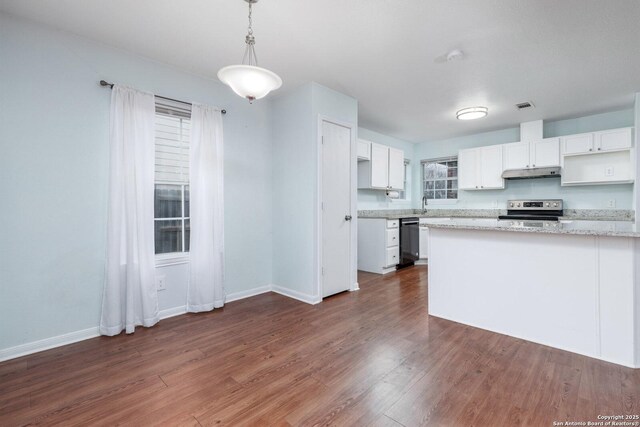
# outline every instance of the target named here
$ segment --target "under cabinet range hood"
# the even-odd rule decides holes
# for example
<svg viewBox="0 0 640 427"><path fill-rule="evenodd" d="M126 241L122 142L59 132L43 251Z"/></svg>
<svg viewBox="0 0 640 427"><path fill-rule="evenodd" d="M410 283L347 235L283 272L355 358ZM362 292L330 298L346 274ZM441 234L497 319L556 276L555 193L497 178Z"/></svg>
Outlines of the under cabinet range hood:
<svg viewBox="0 0 640 427"><path fill-rule="evenodd" d="M533 168L515 169L511 169L505 170L502 174L502 178L507 179L519 179L542 178L553 178L561 176L561 168L556 166L552 167L543 167Z"/></svg>

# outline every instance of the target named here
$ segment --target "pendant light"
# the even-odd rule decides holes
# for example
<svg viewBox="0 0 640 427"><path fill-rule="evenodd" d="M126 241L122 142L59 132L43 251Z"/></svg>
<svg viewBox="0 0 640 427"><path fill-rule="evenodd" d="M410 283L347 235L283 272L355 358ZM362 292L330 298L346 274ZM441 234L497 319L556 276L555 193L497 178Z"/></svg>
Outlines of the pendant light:
<svg viewBox="0 0 640 427"><path fill-rule="evenodd" d="M245 0L249 5L249 18L248 33L245 38L246 48L242 63L241 65L235 65L227 66L219 70L217 74L218 78L240 96L246 98L251 102L264 97L270 92L279 88L282 84L282 79L272 71L259 67L254 47L255 43L252 26L252 5L258 2L258 0Z"/></svg>

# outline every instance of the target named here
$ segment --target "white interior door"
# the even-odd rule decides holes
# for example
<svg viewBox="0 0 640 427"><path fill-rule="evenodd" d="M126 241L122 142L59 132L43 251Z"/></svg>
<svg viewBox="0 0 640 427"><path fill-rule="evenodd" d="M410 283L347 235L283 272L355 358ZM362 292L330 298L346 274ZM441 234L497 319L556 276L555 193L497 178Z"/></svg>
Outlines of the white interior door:
<svg viewBox="0 0 640 427"><path fill-rule="evenodd" d="M351 289L351 227L355 227L355 220L351 221L351 195L352 191L351 158L351 129L343 126L322 120L322 260L321 271L322 293L323 297Z"/></svg>

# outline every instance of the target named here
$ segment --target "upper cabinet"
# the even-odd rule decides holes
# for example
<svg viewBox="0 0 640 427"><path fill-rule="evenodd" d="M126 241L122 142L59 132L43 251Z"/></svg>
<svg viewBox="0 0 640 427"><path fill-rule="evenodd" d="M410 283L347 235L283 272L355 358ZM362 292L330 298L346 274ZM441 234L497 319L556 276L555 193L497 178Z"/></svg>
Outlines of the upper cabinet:
<svg viewBox="0 0 640 427"><path fill-rule="evenodd" d="M358 161L367 161L371 159L371 142L365 140L359 139L357 141L357 157Z"/></svg>
<svg viewBox="0 0 640 427"><path fill-rule="evenodd" d="M561 138L562 142L562 169L561 186L567 186L612 184L629 183L635 182L635 155L632 146L632 134L633 128L623 128L603 131L566 136Z"/></svg>
<svg viewBox="0 0 640 427"><path fill-rule="evenodd" d="M358 153L359 160L358 165L358 188L362 189L403 190L404 184L404 152L400 150L372 142L367 142L369 146L369 160L360 155L361 151L365 152L364 146L361 148L359 140Z"/></svg>
<svg viewBox="0 0 640 427"><path fill-rule="evenodd" d="M458 157L458 184L460 189L465 190L479 190L500 189L504 189L504 180L502 179L503 165L503 145L495 145L471 149L460 150Z"/></svg>
<svg viewBox="0 0 640 427"><path fill-rule="evenodd" d="M504 166L504 170L513 169L521 169L543 167L560 166L560 142L559 138L548 138L546 139L529 142L521 142L506 144L503 146Z"/></svg>
<svg viewBox="0 0 640 427"><path fill-rule="evenodd" d="M601 152L631 149L632 143L632 128L617 129L588 133L572 135L562 137L562 155L568 155L587 154Z"/></svg>

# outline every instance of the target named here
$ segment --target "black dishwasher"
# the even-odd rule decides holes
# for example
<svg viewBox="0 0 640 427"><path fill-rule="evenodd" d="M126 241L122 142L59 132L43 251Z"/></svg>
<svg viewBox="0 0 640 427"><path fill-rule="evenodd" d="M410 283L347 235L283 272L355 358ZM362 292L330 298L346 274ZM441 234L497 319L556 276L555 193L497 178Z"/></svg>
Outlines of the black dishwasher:
<svg viewBox="0 0 640 427"><path fill-rule="evenodd" d="M409 266L414 265L414 262L419 259L419 220L416 216L409 218L404 218L400 220L400 261L396 268L399 269Z"/></svg>

